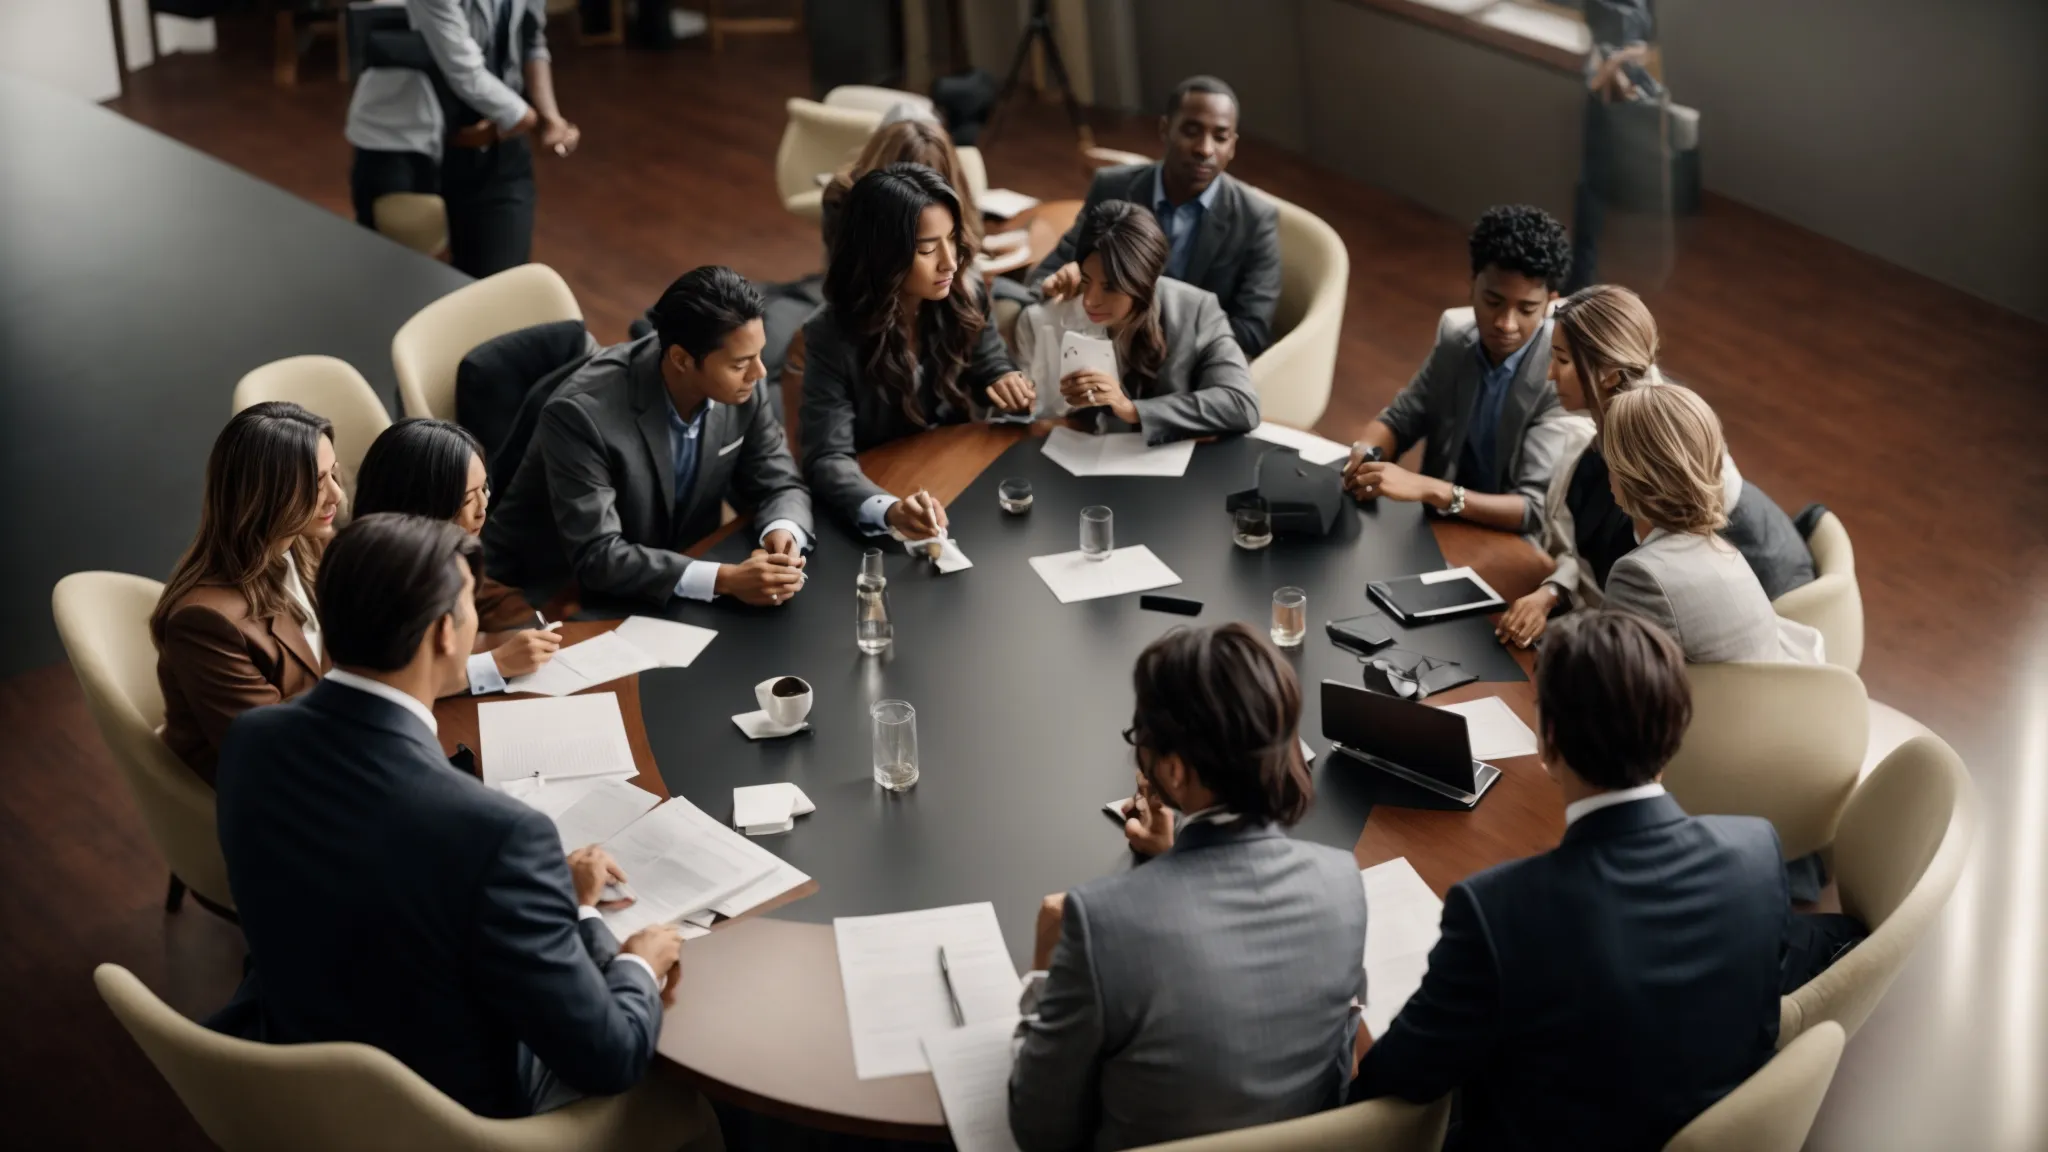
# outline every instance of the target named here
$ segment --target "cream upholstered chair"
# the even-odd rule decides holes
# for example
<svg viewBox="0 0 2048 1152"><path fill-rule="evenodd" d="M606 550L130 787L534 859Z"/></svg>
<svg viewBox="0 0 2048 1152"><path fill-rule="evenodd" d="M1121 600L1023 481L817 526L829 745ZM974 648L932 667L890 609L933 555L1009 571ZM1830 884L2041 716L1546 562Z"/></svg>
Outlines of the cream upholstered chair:
<svg viewBox="0 0 2048 1152"><path fill-rule="evenodd" d="M1682 1128L1664 1147L1664 1152L1797 1152L1802 1147L1836 1071L1846 1038L1840 1026L1825 1022L1792 1042L1737 1088Z"/></svg>
<svg viewBox="0 0 2048 1152"><path fill-rule="evenodd" d="M541 264L528 264L503 271L463 287L427 305L406 322L394 336L391 353L405 415L455 420L455 376L460 362L472 349L494 337L530 326L564 320L582 320L582 311L565 281L552 268Z"/></svg>
<svg viewBox="0 0 2048 1152"><path fill-rule="evenodd" d="M1773 604L1778 615L1814 627L1823 634L1827 662L1855 671L1859 668L1864 645L1864 618L1851 541L1840 519L1831 512L1821 516L1807 542L1818 575L1814 581L1781 595Z"/></svg>
<svg viewBox="0 0 2048 1152"><path fill-rule="evenodd" d="M883 116L899 104L909 103L918 107L928 116L937 120L937 112L930 98L908 91L876 86L855 84L837 86L826 93L822 102L827 107L871 112Z"/></svg>
<svg viewBox="0 0 2048 1152"><path fill-rule="evenodd" d="M1961 759L1945 742L1930 734L1913 738L1896 750L1859 785L1842 815L1833 843L1833 870L1842 910L1870 927L1870 935L1814 979L1781 1000L1780 1046L1822 1021L1835 1021L1852 1036L1866 1019L1953 892L1972 845L1976 819L1973 788Z"/></svg>
<svg viewBox="0 0 2048 1152"><path fill-rule="evenodd" d="M390 193L379 197L372 204L373 221L378 232L430 257L438 257L448 249L448 232L445 202L439 195L420 193Z"/></svg>
<svg viewBox="0 0 2048 1152"><path fill-rule="evenodd" d="M819 177L848 162L880 123L883 113L860 108L832 107L802 98L792 98L785 103L789 118L776 155L777 190L789 211L814 223L822 218Z"/></svg>
<svg viewBox="0 0 2048 1152"><path fill-rule="evenodd" d="M187 886L205 904L231 915L234 906L216 830L214 792L157 735L165 707L156 674L157 655L147 624L164 587L159 582L135 575L97 571L70 574L58 582L51 597L54 620L92 717L130 789L153 839L172 871L165 910L177 911Z"/></svg>
<svg viewBox="0 0 2048 1152"><path fill-rule="evenodd" d="M1777 829L1785 859L1800 858L1829 844L1860 773L1869 727L1865 689L1855 674L1836 666L1775 663L1696 664L1686 667L1693 694L1693 718L1678 752L1664 772L1663 783L1689 813L1753 815L1768 818Z"/></svg>
<svg viewBox="0 0 2048 1152"><path fill-rule="evenodd" d="M1150 1146L1141 1152L1436 1152L1444 1140L1449 1118L1451 1098L1447 1096L1429 1105L1417 1105L1391 1098L1374 1099L1301 1118Z"/></svg>
<svg viewBox="0 0 2048 1152"><path fill-rule="evenodd" d="M275 361L252 370L237 383L231 402L235 413L260 402L291 401L333 422L335 455L349 487L369 446L392 422L383 401L356 369L341 359L322 355L303 355Z"/></svg>
<svg viewBox="0 0 2048 1152"><path fill-rule="evenodd" d="M558 1149L590 1149L709 1152L724 1148L715 1117L697 1092L652 1071L635 1089L617 1096L587 1099L539 1116L511 1120L479 1118L437 1090L398 1060L379 1049L359 1043L263 1044L215 1033L172 1010L123 967L102 963L93 974L101 995L210 1138L228 1152L289 1148L309 1152L431 1149L452 1152L553 1152Z"/></svg>
<svg viewBox="0 0 2048 1152"><path fill-rule="evenodd" d="M1258 394L1262 419L1304 430L1312 429L1323 413L1331 393L1349 273L1348 250L1332 226L1301 207L1265 193L1279 211L1278 226L1282 265L1282 284L1272 328L1274 342L1250 364L1250 374Z"/></svg>

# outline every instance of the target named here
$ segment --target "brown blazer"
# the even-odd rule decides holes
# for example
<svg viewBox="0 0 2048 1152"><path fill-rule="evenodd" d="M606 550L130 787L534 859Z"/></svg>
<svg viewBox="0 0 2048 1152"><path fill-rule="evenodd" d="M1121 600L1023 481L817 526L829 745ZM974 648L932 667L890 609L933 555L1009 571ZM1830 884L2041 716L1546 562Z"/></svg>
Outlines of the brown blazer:
<svg viewBox="0 0 2048 1152"><path fill-rule="evenodd" d="M326 666L315 660L301 624L291 613L269 618L253 617L241 591L231 586L204 584L194 587L173 608L164 621L157 672L165 703L164 740L169 747L209 784L213 783L220 746L230 723L246 710L291 699L316 686Z"/></svg>
<svg viewBox="0 0 2048 1152"><path fill-rule="evenodd" d="M478 582L474 594L474 602L480 632L499 632L528 629L536 626L535 610L520 590L484 575Z"/></svg>

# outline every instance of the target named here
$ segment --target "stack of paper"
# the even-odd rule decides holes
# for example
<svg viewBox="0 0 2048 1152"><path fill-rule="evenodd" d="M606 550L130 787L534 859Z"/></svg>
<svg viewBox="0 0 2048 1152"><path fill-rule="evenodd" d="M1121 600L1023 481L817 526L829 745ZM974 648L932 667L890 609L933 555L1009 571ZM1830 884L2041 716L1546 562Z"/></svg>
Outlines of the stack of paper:
<svg viewBox="0 0 2048 1152"><path fill-rule="evenodd" d="M957 1027L952 1008L955 997L967 1025L1016 1018L1019 985L992 904L981 903L903 913L833 920L858 1079L874 1079L929 1071L921 1039ZM948 969L942 972L939 957L941 946L947 953ZM953 997L948 996L946 971L950 972Z"/></svg>
<svg viewBox="0 0 2048 1152"><path fill-rule="evenodd" d="M1454 704L1437 705L1441 710L1465 716L1467 724L1471 758L1490 763L1495 760L1538 754L1536 735L1509 707L1499 696L1493 696Z"/></svg>
<svg viewBox="0 0 2048 1152"><path fill-rule="evenodd" d="M1303 460L1313 464L1330 465L1347 461L1351 450L1349 446L1311 433L1268 422L1263 422L1248 434L1250 437L1295 450Z"/></svg>
<svg viewBox="0 0 2048 1152"><path fill-rule="evenodd" d="M1144 545L1116 548L1108 558L1094 561L1081 551L1029 558L1029 563L1062 604L1145 591L1179 584L1181 579Z"/></svg>
<svg viewBox="0 0 2048 1152"><path fill-rule="evenodd" d="M564 696L656 667L687 667L716 635L716 631L660 619L636 616L628 618L618 628L579 643L560 648L550 662L534 672L508 680L506 691L551 696Z"/></svg>
<svg viewBox="0 0 2048 1152"><path fill-rule="evenodd" d="M1042 449L1044 456L1077 476L1127 476L1182 477L1187 469L1194 447L1192 439L1154 447L1147 447L1142 433L1113 433L1096 435L1078 432L1070 428L1057 427L1049 434Z"/></svg>
<svg viewBox="0 0 2048 1152"><path fill-rule="evenodd" d="M791 831L795 815L804 815L815 811L815 806L796 784L780 783L734 788L734 825L749 836L771 835Z"/></svg>
<svg viewBox="0 0 2048 1152"><path fill-rule="evenodd" d="M1404 857L1398 857L1360 872L1367 905L1367 935L1362 958L1367 980L1365 1022L1374 1038L1382 1037L1397 1014L1420 985L1428 965L1428 954L1439 938L1442 904Z"/></svg>
<svg viewBox="0 0 2048 1152"><path fill-rule="evenodd" d="M1038 199L1010 190L1001 188L990 188L975 197L975 204L985 215L1004 220L1012 218L1038 205Z"/></svg>
<svg viewBox="0 0 2048 1152"><path fill-rule="evenodd" d="M660 803L662 798L635 785L623 776L604 776L553 782L542 781L539 787L514 793L519 799L548 816L554 822L566 853L610 839Z"/></svg>
<svg viewBox="0 0 2048 1152"><path fill-rule="evenodd" d="M526 778L553 780L596 776L637 775L637 770L615 693L605 693L538 700L489 702L478 705L479 742L484 783L495 785Z"/></svg>
<svg viewBox="0 0 2048 1152"><path fill-rule="evenodd" d="M682 918L685 924L708 928L718 916L734 917L811 880L810 876L771 853L720 824L707 813L682 800L676 819L699 829L707 836L715 833L724 848L766 870L759 878L705 907L693 911Z"/></svg>
<svg viewBox="0 0 2048 1152"><path fill-rule="evenodd" d="M603 845L626 875L636 901L630 906L603 914L607 924L621 941L647 925L679 922L693 912L713 907L767 876L775 867L775 859L682 798L671 798L606 841Z"/></svg>
<svg viewBox="0 0 2048 1152"><path fill-rule="evenodd" d="M1018 1152L1009 1121L1009 1082L1014 1061L1014 1034L1017 1016L1004 1017L923 1036L922 1046L935 1081L950 1134L958 1152Z"/></svg>

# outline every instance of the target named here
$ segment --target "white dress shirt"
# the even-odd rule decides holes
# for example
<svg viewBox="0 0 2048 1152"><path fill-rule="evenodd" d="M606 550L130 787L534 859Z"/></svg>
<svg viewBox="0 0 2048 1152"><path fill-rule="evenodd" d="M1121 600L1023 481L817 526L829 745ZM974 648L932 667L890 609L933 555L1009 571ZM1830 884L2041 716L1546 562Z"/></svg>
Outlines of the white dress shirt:
<svg viewBox="0 0 2048 1152"><path fill-rule="evenodd" d="M1572 802L1566 806L1565 816L1568 827L1587 814L1612 806L1665 795L1667 790L1659 781L1652 782L1631 788L1607 791Z"/></svg>
<svg viewBox="0 0 2048 1152"><path fill-rule="evenodd" d="M324 641L317 615L302 581L297 564L291 552L287 550L284 556L286 567L285 589L297 610L304 635L316 663L324 661Z"/></svg>

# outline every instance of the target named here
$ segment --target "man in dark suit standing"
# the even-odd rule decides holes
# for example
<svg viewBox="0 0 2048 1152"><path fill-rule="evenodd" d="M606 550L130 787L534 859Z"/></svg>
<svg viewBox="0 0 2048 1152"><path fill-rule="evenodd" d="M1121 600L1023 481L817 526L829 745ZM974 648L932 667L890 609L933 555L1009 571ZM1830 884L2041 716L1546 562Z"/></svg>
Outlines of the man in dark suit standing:
<svg viewBox="0 0 2048 1152"><path fill-rule="evenodd" d="M1763 1065L1773 1053L1779 1022L1779 957L1791 913L1776 832L1760 817L1689 817L1658 783L1691 718L1689 690L1678 645L1646 620L1616 611L1566 617L1546 635L1537 670L1541 757L1566 802L1567 831L1558 849L1488 870L1453 887L1444 905L1441 936L1419 989L1364 1058L1352 1099L1389 1096L1422 1103L1459 1089L1462 1103L1448 1148L1654 1149Z"/></svg>
<svg viewBox="0 0 2048 1152"><path fill-rule="evenodd" d="M245 713L229 728L218 767L218 829L251 963L242 988L209 1027L268 1043L351 1041L382 1048L469 1110L487 1117L522 1117L588 1094L622 1093L640 1080L653 1055L664 1006L679 974L680 936L670 925L646 928L619 946L594 907L618 866L595 845L567 856L550 819L451 765L441 752L431 705L446 683L459 681L477 629L472 594L480 557L475 540L450 522L380 513L344 528L326 552L318 580L319 611L335 669L305 697Z"/></svg>
<svg viewBox="0 0 2048 1152"><path fill-rule="evenodd" d="M1247 360L1253 360L1272 343L1271 325L1282 283L1277 208L1227 174L1237 143L1238 103L1232 88L1215 77L1196 76L1182 82L1173 92L1159 126L1164 153L1161 163L1113 167L1096 173L1081 215L1105 200L1125 200L1153 209L1171 244L1165 275L1214 293ZM1075 258L1080 222L1076 223L1030 275L1028 283L1041 284L1046 299L1059 300L1080 291L1080 272Z"/></svg>
<svg viewBox="0 0 2048 1152"><path fill-rule="evenodd" d="M484 537L494 576L527 587L573 574L582 590L660 605L675 597L705 600L728 594L755 606L782 604L800 588L813 527L810 497L788 449L780 417L762 384L765 304L756 289L730 268L706 265L676 279L650 312L654 333L601 351L568 379L547 405L504 499L486 524ZM718 527L722 502L756 519L760 550L741 565L692 560L680 551Z"/></svg>

